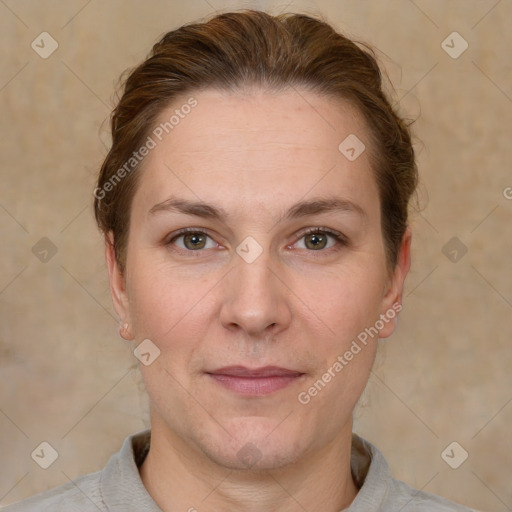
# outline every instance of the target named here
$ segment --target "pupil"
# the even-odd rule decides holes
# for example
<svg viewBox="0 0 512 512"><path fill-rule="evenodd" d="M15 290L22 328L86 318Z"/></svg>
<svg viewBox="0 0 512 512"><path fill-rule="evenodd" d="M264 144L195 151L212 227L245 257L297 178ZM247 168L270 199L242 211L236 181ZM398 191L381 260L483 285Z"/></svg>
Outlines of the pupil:
<svg viewBox="0 0 512 512"><path fill-rule="evenodd" d="M188 239L194 247L195 248L199 247L201 244L202 240L202 235L194 234L188 236Z"/></svg>
<svg viewBox="0 0 512 512"><path fill-rule="evenodd" d="M310 242L315 248L320 246L321 245L323 241L322 238L324 238L323 235L313 234L312 233L310 240Z"/></svg>

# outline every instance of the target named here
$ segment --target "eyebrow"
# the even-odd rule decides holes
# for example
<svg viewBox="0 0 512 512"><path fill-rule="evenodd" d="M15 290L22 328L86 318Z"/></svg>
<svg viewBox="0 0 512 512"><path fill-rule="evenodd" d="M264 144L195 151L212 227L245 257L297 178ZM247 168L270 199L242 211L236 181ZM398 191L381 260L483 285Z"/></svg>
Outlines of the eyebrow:
<svg viewBox="0 0 512 512"><path fill-rule="evenodd" d="M280 220L290 220L324 213L337 212L354 213L364 218L368 217L365 210L357 204L346 199L335 197L329 198L319 198L307 201L301 201L293 205ZM149 210L149 214L153 215L159 212L172 212L195 216L203 218L216 219L220 220L224 222L229 216L223 208L200 201L192 201L175 197L171 197L160 203L156 204Z"/></svg>

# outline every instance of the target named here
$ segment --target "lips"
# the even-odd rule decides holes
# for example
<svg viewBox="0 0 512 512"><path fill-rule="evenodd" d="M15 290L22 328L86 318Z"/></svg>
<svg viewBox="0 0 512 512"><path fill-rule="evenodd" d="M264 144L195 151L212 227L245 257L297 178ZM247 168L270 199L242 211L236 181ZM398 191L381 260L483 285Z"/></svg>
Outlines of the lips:
<svg viewBox="0 0 512 512"><path fill-rule="evenodd" d="M237 377L253 378L266 377L282 377L299 376L303 373L292 370L275 366L268 366L254 369L250 369L242 366L231 366L218 369L208 373L215 375L223 375Z"/></svg>
<svg viewBox="0 0 512 512"><path fill-rule="evenodd" d="M304 373L289 369L273 366L269 366L251 369L241 366L230 366L221 368L207 373L214 381L230 391L241 395L252 396L262 396L270 394L282 389L299 380L304 374Z"/></svg>

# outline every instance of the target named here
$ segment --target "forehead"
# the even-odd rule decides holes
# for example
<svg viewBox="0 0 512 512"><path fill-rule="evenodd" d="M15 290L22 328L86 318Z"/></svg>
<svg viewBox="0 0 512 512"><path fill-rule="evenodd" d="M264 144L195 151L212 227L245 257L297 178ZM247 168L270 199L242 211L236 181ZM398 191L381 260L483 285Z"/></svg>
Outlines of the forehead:
<svg viewBox="0 0 512 512"><path fill-rule="evenodd" d="M328 149L337 148L340 138L353 133L365 138L367 128L362 115L352 104L345 100L322 96L307 90L289 89L281 92L252 88L236 92L208 89L176 99L171 106L161 112L155 125L165 124L175 111L182 110L192 96L197 104L178 119L174 120L179 122L168 134L164 133L163 138L179 147L178 154L222 152L226 146L233 150L233 144L240 140L243 144L242 151L251 150L251 141L254 146L261 143L266 143L270 146L278 144L289 144L290 148L299 147L315 147ZM224 137L215 137L216 133L222 133ZM192 130L194 136L190 137Z"/></svg>
<svg viewBox="0 0 512 512"><path fill-rule="evenodd" d="M309 91L296 89L274 92L258 89L235 92L207 89L183 96L159 114L151 135L157 144L145 160L138 195L146 200L161 201L170 193L210 200L214 196L225 204L238 199L263 203L286 197L297 200L310 193L317 195L337 193L356 199L368 201L377 193L366 150L352 162L339 149L340 143L354 135L368 147L369 133L361 113L348 102L320 96ZM196 103L191 109L183 106Z"/></svg>

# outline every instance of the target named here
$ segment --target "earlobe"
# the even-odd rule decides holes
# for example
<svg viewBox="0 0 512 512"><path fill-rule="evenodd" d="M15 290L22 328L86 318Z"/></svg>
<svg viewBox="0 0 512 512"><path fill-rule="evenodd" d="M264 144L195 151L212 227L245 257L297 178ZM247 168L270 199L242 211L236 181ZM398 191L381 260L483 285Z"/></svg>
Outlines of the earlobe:
<svg viewBox="0 0 512 512"><path fill-rule="evenodd" d="M408 226L404 233L398 255L397 262L390 279L388 288L384 297L383 304L383 311L380 313L390 320L385 325L379 334L379 338L387 338L392 334L396 326L398 313L402 310L402 298L405 279L409 271L411 262L411 247L412 233Z"/></svg>
<svg viewBox="0 0 512 512"><path fill-rule="evenodd" d="M122 320L120 321L119 330L119 334L124 340L128 341L132 341L134 338L132 331L131 331L129 323Z"/></svg>

